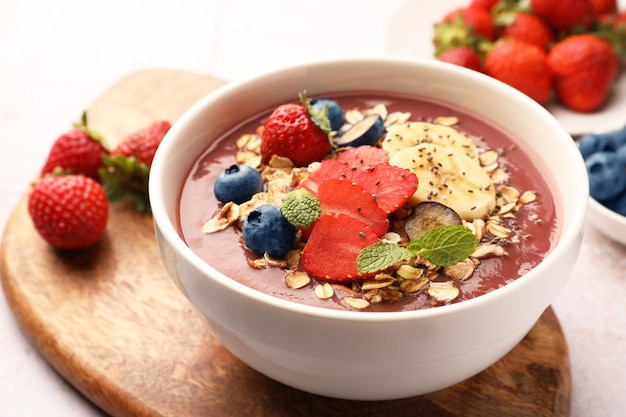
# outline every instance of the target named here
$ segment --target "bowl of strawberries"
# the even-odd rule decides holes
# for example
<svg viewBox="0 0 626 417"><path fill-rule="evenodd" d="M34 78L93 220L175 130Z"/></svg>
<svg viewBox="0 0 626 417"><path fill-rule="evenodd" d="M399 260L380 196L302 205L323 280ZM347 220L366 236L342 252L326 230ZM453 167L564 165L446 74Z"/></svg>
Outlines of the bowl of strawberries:
<svg viewBox="0 0 626 417"><path fill-rule="evenodd" d="M613 0L569 0L565 1L551 0L444 0L433 4L407 2L397 11L388 27L387 48L389 52L417 56L427 56L482 72L517 88L547 107L572 135L577 135L620 128L620 121L626 105L622 92L626 81L621 77L626 31L624 2Z"/></svg>
<svg viewBox="0 0 626 417"><path fill-rule="evenodd" d="M303 63L229 83L200 100L176 121L157 150L150 172L149 193L163 264L182 292L204 314L213 333L228 350L252 368L288 386L325 396L361 400L385 400L421 395L454 385L488 368L519 343L565 284L578 256L588 196L587 174L581 155L568 134L542 106L519 91L483 74L432 60L375 57Z"/></svg>

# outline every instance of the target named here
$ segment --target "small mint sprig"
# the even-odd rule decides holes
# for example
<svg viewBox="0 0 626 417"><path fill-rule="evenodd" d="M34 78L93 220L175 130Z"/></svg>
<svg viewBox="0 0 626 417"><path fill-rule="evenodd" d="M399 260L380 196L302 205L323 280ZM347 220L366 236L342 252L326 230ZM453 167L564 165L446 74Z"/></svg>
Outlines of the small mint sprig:
<svg viewBox="0 0 626 417"><path fill-rule="evenodd" d="M406 249L392 242L379 242L362 250L357 259L357 268L360 273L373 273L384 270L403 260L408 260L416 256L420 256L426 259L434 265L443 267L455 264L469 257L478 245L479 241L469 229L461 225L446 225L429 230L418 239L411 240Z"/></svg>
<svg viewBox="0 0 626 417"><path fill-rule="evenodd" d="M297 227L307 227L320 217L321 211L320 203L314 195L304 189L298 189L289 193L280 209L283 216L288 222Z"/></svg>

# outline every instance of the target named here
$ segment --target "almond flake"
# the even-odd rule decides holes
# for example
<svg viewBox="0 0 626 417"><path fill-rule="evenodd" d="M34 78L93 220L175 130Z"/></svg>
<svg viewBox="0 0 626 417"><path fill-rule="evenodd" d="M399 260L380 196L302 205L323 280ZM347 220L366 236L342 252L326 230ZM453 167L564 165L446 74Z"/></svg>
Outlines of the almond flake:
<svg viewBox="0 0 626 417"><path fill-rule="evenodd" d="M453 116L443 117L445 116L438 116L440 117L436 117L435 122L438 124L446 126L452 126L458 124L459 120L457 117Z"/></svg>
<svg viewBox="0 0 626 417"><path fill-rule="evenodd" d="M424 288L430 281L427 277L423 277L415 280L405 280L400 284L400 288L407 294L412 294L418 292Z"/></svg>
<svg viewBox="0 0 626 417"><path fill-rule="evenodd" d="M458 280L465 281L471 277L477 265L475 262L470 259L466 259L461 261L456 264L445 267L443 271L446 275L450 277Z"/></svg>
<svg viewBox="0 0 626 417"><path fill-rule="evenodd" d="M308 285L311 280L309 276L306 272L302 272L296 271L297 272L292 272L287 275L285 279L287 287L294 289L299 289L304 287Z"/></svg>
<svg viewBox="0 0 626 417"><path fill-rule="evenodd" d="M525 191L521 196L519 200L521 204L527 204L532 202L536 200L536 192L534 191Z"/></svg>
<svg viewBox="0 0 626 417"><path fill-rule="evenodd" d="M238 205L232 202L227 202L222 208L219 212L210 219L203 224L201 228L201 232L206 233L212 233L226 229L230 225L234 223L239 219L240 209Z"/></svg>
<svg viewBox="0 0 626 417"><path fill-rule="evenodd" d="M334 295L334 290L332 285L328 283L323 283L316 286L315 285L314 291L317 297L324 300L332 298Z"/></svg>
<svg viewBox="0 0 626 417"><path fill-rule="evenodd" d="M362 309L367 308L370 304L368 301L360 298L356 298L347 296L342 298L342 301L349 306L356 309Z"/></svg>
<svg viewBox="0 0 626 417"><path fill-rule="evenodd" d="M498 158L498 154L496 151L490 150L480 154L479 159L481 166L485 167L495 163L497 163Z"/></svg>
<svg viewBox="0 0 626 417"><path fill-rule="evenodd" d="M375 289L384 288L389 286L393 284L394 280L392 276L387 275L384 279L379 279L367 280L362 283L361 288L364 291Z"/></svg>
<svg viewBox="0 0 626 417"><path fill-rule="evenodd" d="M455 299L460 293L459 289L455 286L453 281L446 281L444 282L431 282L429 288L425 291L432 297L437 301L441 303L449 302Z"/></svg>
<svg viewBox="0 0 626 417"><path fill-rule="evenodd" d="M493 244L483 244L478 246L471 255L471 258L480 259L486 258L492 256L504 256L506 253L503 247L499 245Z"/></svg>

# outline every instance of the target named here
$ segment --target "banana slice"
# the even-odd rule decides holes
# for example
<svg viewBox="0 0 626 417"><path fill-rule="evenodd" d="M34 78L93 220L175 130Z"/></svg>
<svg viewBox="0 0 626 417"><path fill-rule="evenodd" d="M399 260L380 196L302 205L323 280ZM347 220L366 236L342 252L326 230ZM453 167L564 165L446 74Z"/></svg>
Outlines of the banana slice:
<svg viewBox="0 0 626 417"><path fill-rule="evenodd" d="M478 157L478 149L473 140L458 131L452 127L448 126L424 122L407 122L407 123L389 126L381 147L388 153L390 157L401 150L422 143L431 143L450 148L463 153L472 158Z"/></svg>
<svg viewBox="0 0 626 417"><path fill-rule="evenodd" d="M469 157L465 152L431 143L421 143L395 152L390 158L390 164L410 170L417 175L419 182L418 189L410 199L410 203L414 205L426 201L435 201L454 209L463 220L472 221L477 218L485 218L493 211L496 205L496 198L495 187L488 173L482 168L478 159Z"/></svg>

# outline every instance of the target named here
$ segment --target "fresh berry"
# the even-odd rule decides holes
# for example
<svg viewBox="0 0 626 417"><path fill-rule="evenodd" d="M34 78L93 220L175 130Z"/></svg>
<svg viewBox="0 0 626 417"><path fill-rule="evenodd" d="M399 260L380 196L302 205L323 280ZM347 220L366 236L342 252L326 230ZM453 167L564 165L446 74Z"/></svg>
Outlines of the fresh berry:
<svg viewBox="0 0 626 417"><path fill-rule="evenodd" d="M108 202L103 189L97 182L90 178L82 175L64 175L58 176L48 175L43 177L35 184L28 197L28 212L38 233L52 246L62 249L79 249L87 247L97 242L105 232L108 216Z"/></svg>
<svg viewBox="0 0 626 417"><path fill-rule="evenodd" d="M462 219L453 209L440 203L433 201L425 201L416 205L412 210L410 214L405 220L405 230L409 239L418 239L426 232L437 227L448 225L462 225Z"/></svg>
<svg viewBox="0 0 626 417"><path fill-rule="evenodd" d="M440 61L453 64L480 72L484 72L483 64L479 55L475 50L467 46L450 47L437 56Z"/></svg>
<svg viewBox="0 0 626 417"><path fill-rule="evenodd" d="M554 76L554 85L557 96L570 109L581 112L589 112L599 109L606 101L611 88L618 72L619 64L618 56L609 42L592 34L582 34L569 37L557 43L549 52L547 62Z"/></svg>
<svg viewBox="0 0 626 417"><path fill-rule="evenodd" d="M618 13L618 0L588 0L591 4L594 11L595 16L599 17L601 16L614 15Z"/></svg>
<svg viewBox="0 0 626 417"><path fill-rule="evenodd" d="M598 133L583 135L579 140L579 150L583 158L586 159L591 155L597 152L615 152L617 149L617 143L615 139L611 134L605 133L599 134Z"/></svg>
<svg viewBox="0 0 626 417"><path fill-rule="evenodd" d="M550 97L552 85L552 76L547 61L547 54L543 49L535 45L512 39L497 42L487 54L485 63L486 73L491 76L519 90L540 103L545 103Z"/></svg>
<svg viewBox="0 0 626 417"><path fill-rule="evenodd" d="M626 189L626 168L620 157L614 152L596 152L588 157L585 161L588 173L590 188L590 195L597 200L602 202L616 197Z"/></svg>
<svg viewBox="0 0 626 417"><path fill-rule="evenodd" d="M340 147L354 147L366 145L373 145L378 142L378 141L385 130L384 122L381 116L377 114L372 114L366 116L344 132L341 133L335 140L335 146Z"/></svg>
<svg viewBox="0 0 626 417"><path fill-rule="evenodd" d="M616 154L622 163L626 166L626 144L619 146L615 151Z"/></svg>
<svg viewBox="0 0 626 417"><path fill-rule="evenodd" d="M103 158L104 166L99 172L103 185L109 201L116 202L127 199L132 203L137 211L146 212L150 210L148 191L148 183L150 168L156 151L162 140L171 127L170 121L158 120L141 129L130 134L123 139L110 155Z"/></svg>
<svg viewBox="0 0 626 417"><path fill-rule="evenodd" d="M532 12L543 19L555 30L567 34L571 33L575 30L590 30L595 21L595 15L593 6L589 0L531 0L530 5Z"/></svg>
<svg viewBox="0 0 626 417"><path fill-rule="evenodd" d="M378 235L364 223L350 216L343 214L334 214L326 213L319 218L302 252L303 270L319 279L339 282L365 278L370 275L358 273L357 259L361 251L367 247L379 241Z"/></svg>
<svg viewBox="0 0 626 417"><path fill-rule="evenodd" d="M320 185L327 180L336 179L350 179L352 175L350 171L350 166L336 159L324 159L315 170L311 171L307 178L300 183L299 188L304 188L316 196Z"/></svg>
<svg viewBox="0 0 626 417"><path fill-rule="evenodd" d="M315 107L323 112L326 111L326 117L328 118L330 125L330 129L333 131L337 131L344 125L345 121L343 110L336 101L330 99L322 98L316 99L311 99L311 106Z"/></svg>
<svg viewBox="0 0 626 417"><path fill-rule="evenodd" d="M483 37L488 40L495 40L496 32L491 14L482 7L463 7L454 10L445 15L441 22L444 24L451 24L460 23L465 27L471 30L475 34Z"/></svg>
<svg viewBox="0 0 626 417"><path fill-rule="evenodd" d="M368 169L362 170L349 170L353 175L352 180L358 184L374 196L380 207L388 213L392 213L404 205L415 192L418 185L418 179L416 175L409 170L388 164L378 164Z"/></svg>
<svg viewBox="0 0 626 417"><path fill-rule="evenodd" d="M232 165L220 173L214 184L214 193L217 199L223 203L232 202L240 204L251 199L253 195L263 190L263 180L261 174L255 169L247 165Z"/></svg>
<svg viewBox="0 0 626 417"><path fill-rule="evenodd" d="M370 166L365 169L355 169L352 165L333 159L327 159L322 162L317 170L313 171L299 186L316 195L321 184L330 179L345 179L356 183L372 195L381 208L388 213L392 213L405 204L414 193L418 184L418 179L413 173L406 169L394 166L387 163L382 163Z"/></svg>
<svg viewBox="0 0 626 417"><path fill-rule="evenodd" d="M451 48L465 46L478 51L484 42L490 42L494 40L496 35L496 28L490 12L481 7L462 7L454 10L446 14L441 21L435 24L435 30L433 41L436 56Z"/></svg>
<svg viewBox="0 0 626 417"><path fill-rule="evenodd" d="M320 204L321 213L340 213L348 215L363 222L379 236L387 232L389 228L389 224L386 213L373 198L372 194L364 190L360 185L341 179L335 179L326 181L319 186L317 197Z"/></svg>
<svg viewBox="0 0 626 417"><path fill-rule="evenodd" d="M262 161L267 164L273 155L290 159L295 166L305 166L313 162L321 160L330 151L331 146L328 134L330 130L330 122L318 110L311 106L307 98L302 94L300 104L285 104L278 107L272 112L263 125L261 147Z"/></svg>
<svg viewBox="0 0 626 417"><path fill-rule="evenodd" d="M296 228L286 220L277 206L268 204L264 204L251 211L244 220L242 228L243 239L246 247L258 255L262 256L267 253L271 257L279 258L284 257L294 244L296 233Z"/></svg>
<svg viewBox="0 0 626 417"><path fill-rule="evenodd" d="M381 163L386 163L390 160L387 152L380 148L372 146L360 146L358 147L350 147L337 152L335 159L348 165L350 169L366 169Z"/></svg>
<svg viewBox="0 0 626 417"><path fill-rule="evenodd" d="M108 150L105 147L99 134L88 128L87 123L87 116L84 112L81 122L74 125L74 128L58 137L52 146L45 163L41 171L41 176L52 173L56 170L64 173L79 174L87 176L94 179L98 179L98 171L103 165L102 156L108 154Z"/></svg>
<svg viewBox="0 0 626 417"><path fill-rule="evenodd" d="M125 137L111 153L112 156L123 156L127 158L133 157L146 165L146 166L151 167L155 153L162 140L171 127L171 122L164 120L159 120L152 123L140 130L134 132Z"/></svg>
<svg viewBox="0 0 626 417"><path fill-rule="evenodd" d="M536 45L547 51L555 39L552 29L543 19L536 15L531 13L511 13L511 21L504 25L498 37L502 39L509 38L514 39Z"/></svg>
<svg viewBox="0 0 626 417"><path fill-rule="evenodd" d="M604 206L613 211L626 217L626 192L623 192L618 195L608 200L601 202Z"/></svg>
<svg viewBox="0 0 626 417"><path fill-rule="evenodd" d="M500 0L471 0L469 6L470 7L477 7L482 8L490 12L492 11L494 7L498 2Z"/></svg>

